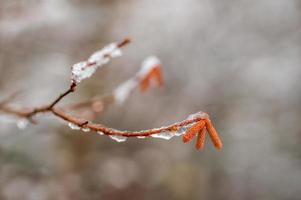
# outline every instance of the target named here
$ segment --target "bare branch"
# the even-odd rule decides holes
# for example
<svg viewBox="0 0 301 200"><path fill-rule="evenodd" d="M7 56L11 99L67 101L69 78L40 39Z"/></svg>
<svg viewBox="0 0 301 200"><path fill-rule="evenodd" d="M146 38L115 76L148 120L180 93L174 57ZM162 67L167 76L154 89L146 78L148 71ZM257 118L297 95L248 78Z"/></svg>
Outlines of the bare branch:
<svg viewBox="0 0 301 200"><path fill-rule="evenodd" d="M158 58L154 57L147 58L143 63L140 70L134 76L118 86L112 93L102 97L97 97L90 100L68 105L59 108L55 107L58 103L71 93L75 91L78 84L84 79L88 78L94 73L96 69L109 61L108 59L121 55L120 49L131 41L127 38L118 43L113 43L98 51L91 55L87 61L78 63L72 66L71 84L68 90L61 94L53 101L46 105L29 109L25 108L18 109L8 105L16 95L14 93L0 102L0 110L5 113L14 115L28 120L34 122L32 117L39 113L50 113L67 122L71 128L80 129L84 131L92 131L109 136L118 141L125 141L126 138L133 137L143 138L149 136L158 138L169 139L175 136L183 136L183 143L191 141L193 137L197 136L196 149L202 149L205 142L205 133L207 132L216 148L221 149L222 145L220 137L210 121L208 114L201 112L191 115L183 121L159 128L137 131L122 131L107 127L101 124L94 123L86 119L82 119L74 116L67 113L66 110L74 110L82 108L89 108L95 113L99 113L103 111L105 107L113 103L123 103L129 96L135 88L139 87L143 91L149 88L151 81L155 80L159 86L163 85L163 80L162 75L161 64Z"/></svg>

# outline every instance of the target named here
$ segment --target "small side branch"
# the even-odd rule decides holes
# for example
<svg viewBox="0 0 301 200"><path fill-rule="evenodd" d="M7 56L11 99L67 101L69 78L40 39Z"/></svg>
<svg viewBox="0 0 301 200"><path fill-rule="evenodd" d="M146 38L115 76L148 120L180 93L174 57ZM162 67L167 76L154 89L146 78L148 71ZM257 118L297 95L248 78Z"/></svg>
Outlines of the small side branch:
<svg viewBox="0 0 301 200"><path fill-rule="evenodd" d="M56 104L60 102L64 97L71 93L75 91L76 85L77 87L76 83L72 83L69 89L58 97L55 101L54 99L54 102L49 105L49 109L53 108Z"/></svg>

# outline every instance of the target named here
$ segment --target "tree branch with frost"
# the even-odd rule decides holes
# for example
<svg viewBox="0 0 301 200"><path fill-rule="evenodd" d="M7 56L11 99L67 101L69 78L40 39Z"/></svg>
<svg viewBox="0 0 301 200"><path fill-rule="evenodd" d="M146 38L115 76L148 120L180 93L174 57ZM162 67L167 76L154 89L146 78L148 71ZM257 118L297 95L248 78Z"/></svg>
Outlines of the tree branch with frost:
<svg viewBox="0 0 301 200"><path fill-rule="evenodd" d="M141 66L139 71L132 77L118 86L113 92L104 96L99 97L95 97L91 99L84 101L64 106L64 110L68 110L89 109L94 113L94 118L99 114L104 111L105 108L109 105L116 103L120 105L124 103L125 101L135 89L139 87L142 92L145 92L149 88L151 83L154 82L159 86L163 86L163 80L161 71L161 64L158 58L154 56L150 56L143 62Z"/></svg>
<svg viewBox="0 0 301 200"><path fill-rule="evenodd" d="M85 61L74 64L71 68L71 84L68 90L59 95L57 98L47 105L33 108L31 109L16 109L12 107L6 105L8 100L3 101L2 103L0 102L1 110L7 113L16 115L20 117L27 118L31 120L33 116L39 113L50 112L52 111L55 105L59 103L62 99L71 93L74 92L77 86L82 80L90 77L96 70L98 68L109 62L111 58L117 57L122 55L121 51L121 47L126 46L130 41L129 37L125 39L118 43L112 43L109 45L91 55L89 59Z"/></svg>
<svg viewBox="0 0 301 200"><path fill-rule="evenodd" d="M146 91L152 82L156 82L159 86L163 86L162 69L162 65L157 57L151 56L144 61L139 71L134 76L117 87L112 93L102 97L97 97L86 101L68 105L61 107L57 107L57 104L65 97L76 90L77 85L83 80L92 76L96 70L109 62L111 58L117 57L122 55L121 48L131 41L127 38L118 43L113 43L94 53L85 61L74 64L71 68L71 83L69 89L62 93L53 101L47 105L33 108L26 108L18 109L7 104L13 99L9 97L0 102L0 110L5 113L14 115L27 120L34 122L33 116L39 113L51 113L57 117L67 122L72 129L76 129L84 131L93 131L102 135L106 135L119 142L123 142L129 137L135 137L139 138L152 137L156 138L169 139L175 136L181 136L184 143L191 141L196 135L196 148L200 149L204 148L206 132L208 134L216 148L221 149L222 145L221 139L213 126L208 114L201 112L191 115L186 119L180 122L158 128L139 131L122 131L104 126L104 125L94 123L87 119L82 119L67 113L68 110L76 110L82 108L89 108L96 114L101 113L106 106L114 103L121 104L129 97L133 90L140 86L142 92Z"/></svg>

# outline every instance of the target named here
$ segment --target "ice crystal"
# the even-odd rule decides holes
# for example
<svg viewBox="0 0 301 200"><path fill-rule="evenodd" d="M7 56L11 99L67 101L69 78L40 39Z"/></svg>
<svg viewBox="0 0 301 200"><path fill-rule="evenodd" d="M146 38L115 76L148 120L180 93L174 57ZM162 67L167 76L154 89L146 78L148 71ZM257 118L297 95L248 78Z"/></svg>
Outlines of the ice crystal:
<svg viewBox="0 0 301 200"><path fill-rule="evenodd" d="M82 80L90 77L94 73L96 69L96 65L88 66L88 63L86 62L81 62L74 64L72 67L72 72L71 79L77 83L81 82Z"/></svg>
<svg viewBox="0 0 301 200"><path fill-rule="evenodd" d="M17 127L22 130L26 128L28 126L29 122L27 119L21 119L17 121Z"/></svg>
<svg viewBox="0 0 301 200"><path fill-rule="evenodd" d="M105 57L103 51L101 50L99 51L98 51L92 54L88 60L89 63L95 63L99 65L107 64L109 61L109 57Z"/></svg>
<svg viewBox="0 0 301 200"><path fill-rule="evenodd" d="M102 65L108 63L110 58L112 58L117 57L122 55L121 49L118 47L116 43L112 43L103 48L103 49L96 52L92 54L88 60L89 62L94 63L94 62L100 65Z"/></svg>
<svg viewBox="0 0 301 200"><path fill-rule="evenodd" d="M98 67L100 67L105 64L109 62L110 58L116 57L122 55L121 49L119 48L117 44L113 43L109 45L98 51L94 53L89 57L88 61L80 62L72 66L71 76L71 80L76 83L80 82L84 79L91 77Z"/></svg>
<svg viewBox="0 0 301 200"><path fill-rule="evenodd" d="M128 97L133 90L134 89L135 89L138 83L135 80L131 79L127 81L121 85L117 88L115 89L114 94L115 99L118 104L122 104Z"/></svg>
<svg viewBox="0 0 301 200"><path fill-rule="evenodd" d="M189 125L180 127L176 133L175 131L175 136L180 136L186 133L187 131L192 125L191 124Z"/></svg>
<svg viewBox="0 0 301 200"><path fill-rule="evenodd" d="M117 135L110 135L109 137L114 140L118 142L124 142L128 139L126 137Z"/></svg>
<svg viewBox="0 0 301 200"><path fill-rule="evenodd" d="M96 132L100 135L104 135L104 133L100 131Z"/></svg>
<svg viewBox="0 0 301 200"><path fill-rule="evenodd" d="M73 123L70 122L68 125L71 129L76 130L80 130L81 128L77 125Z"/></svg>
<svg viewBox="0 0 301 200"><path fill-rule="evenodd" d="M90 130L90 128L87 127L80 129L85 132L89 132Z"/></svg>
<svg viewBox="0 0 301 200"><path fill-rule="evenodd" d="M112 43L108 45L102 50L104 55L107 55L113 58L116 57L118 57L122 55L122 51L121 50L116 43Z"/></svg>
<svg viewBox="0 0 301 200"><path fill-rule="evenodd" d="M167 131L163 131L163 132L151 135L151 137L164 139L168 140L172 138L172 137L176 135L172 132Z"/></svg>

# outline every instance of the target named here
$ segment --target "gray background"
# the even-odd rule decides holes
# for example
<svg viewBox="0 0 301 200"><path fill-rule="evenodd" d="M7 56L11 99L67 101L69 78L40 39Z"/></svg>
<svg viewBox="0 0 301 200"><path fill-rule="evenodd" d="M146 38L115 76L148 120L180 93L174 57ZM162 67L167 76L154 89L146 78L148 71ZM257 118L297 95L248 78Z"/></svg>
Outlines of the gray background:
<svg viewBox="0 0 301 200"><path fill-rule="evenodd" d="M141 94L137 90L123 106L113 105L101 116L94 120L115 128L134 130L158 127L184 119L191 113L201 110L209 113L224 142L224 148L220 151L215 150L209 140L204 151L196 151L193 144L183 145L180 138L174 138L169 141L151 138L143 139L131 139L124 143L117 143L107 137L72 130L64 123L50 116L38 116L39 125L30 125L26 130L19 130L14 121L1 114L0 127L0 198L41 200L60 199L232 199L300 199L301 171L300 157L301 153L301 111L300 107L301 43L301 0L230 0L226 1L214 0L58 0L0 0L0 98L18 89L22 90L22 96L14 103L20 106L32 106L44 104L68 87L71 64L85 59L93 52L106 44L130 36L134 42L124 49L124 56L116 59L80 85L76 93L65 99L64 103L77 101L110 92L120 83L130 77L138 70L143 59L149 55L158 55L164 66L165 87Z"/></svg>

